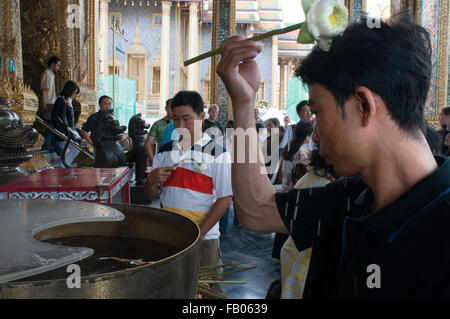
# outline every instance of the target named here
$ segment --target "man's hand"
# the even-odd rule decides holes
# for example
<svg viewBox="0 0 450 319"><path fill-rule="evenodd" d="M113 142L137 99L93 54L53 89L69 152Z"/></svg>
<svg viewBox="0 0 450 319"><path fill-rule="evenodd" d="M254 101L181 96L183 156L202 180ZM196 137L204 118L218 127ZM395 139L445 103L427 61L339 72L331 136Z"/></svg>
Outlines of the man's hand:
<svg viewBox="0 0 450 319"><path fill-rule="evenodd" d="M249 106L250 105L253 107L256 95L259 88L261 78L259 68L257 64L253 59L261 52L263 48L261 44L253 41L246 40L244 36L235 36L223 42L220 49L221 53L221 60L217 67L217 72L223 81L234 104Z"/></svg>
<svg viewBox="0 0 450 319"><path fill-rule="evenodd" d="M171 175L172 171L176 169L175 167L162 167L154 170L149 173L148 177L148 181L152 184L164 183L169 177Z"/></svg>
<svg viewBox="0 0 450 319"><path fill-rule="evenodd" d="M45 102L41 101L40 106L40 108L41 112L45 112L47 109L47 104L46 106Z"/></svg>
<svg viewBox="0 0 450 319"><path fill-rule="evenodd" d="M43 89L41 91L40 108L42 112L45 112L47 110L47 106L45 100L46 102L47 91L49 90Z"/></svg>
<svg viewBox="0 0 450 319"><path fill-rule="evenodd" d="M147 180L144 185L144 190L146 193L150 198L154 198L158 193L158 189L157 185L160 183L164 183L168 178L173 170L177 169L173 167L161 167L163 168L158 168L150 172L148 176Z"/></svg>

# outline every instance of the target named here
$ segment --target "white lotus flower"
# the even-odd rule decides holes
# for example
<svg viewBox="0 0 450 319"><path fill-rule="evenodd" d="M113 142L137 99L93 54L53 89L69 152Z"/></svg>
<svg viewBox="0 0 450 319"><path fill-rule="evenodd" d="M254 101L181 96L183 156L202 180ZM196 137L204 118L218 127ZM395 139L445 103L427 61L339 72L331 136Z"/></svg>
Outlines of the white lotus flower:
<svg viewBox="0 0 450 319"><path fill-rule="evenodd" d="M194 169L199 172L201 173L205 173L207 171L208 167L207 168L207 163L203 160L202 162L197 165Z"/></svg>
<svg viewBox="0 0 450 319"><path fill-rule="evenodd" d="M348 25L348 11L342 0L316 0L312 2L308 1L308 5L306 9L306 28L308 32L317 43L322 50L329 51L331 44L333 38L343 33Z"/></svg>

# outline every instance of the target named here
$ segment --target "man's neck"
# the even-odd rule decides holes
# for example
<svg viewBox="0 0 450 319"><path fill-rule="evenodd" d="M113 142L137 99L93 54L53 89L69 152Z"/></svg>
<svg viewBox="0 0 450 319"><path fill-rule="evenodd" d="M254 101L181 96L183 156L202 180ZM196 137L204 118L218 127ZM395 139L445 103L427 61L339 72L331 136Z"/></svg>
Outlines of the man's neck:
<svg viewBox="0 0 450 319"><path fill-rule="evenodd" d="M185 152L193 147L192 146L202 139L204 135L204 133L200 132L196 132L192 137L191 135L191 139L186 139L186 142L183 138L180 142L180 144L184 152Z"/></svg>
<svg viewBox="0 0 450 319"><path fill-rule="evenodd" d="M366 165L367 169L362 171L360 175L365 183L369 185L374 195L374 201L372 205L372 211L378 211L393 202L419 182L434 171L438 166L426 143L425 137L423 140L416 140L412 138L404 138L402 139L397 137L395 140L388 143L375 152L379 153L373 157L372 163Z"/></svg>

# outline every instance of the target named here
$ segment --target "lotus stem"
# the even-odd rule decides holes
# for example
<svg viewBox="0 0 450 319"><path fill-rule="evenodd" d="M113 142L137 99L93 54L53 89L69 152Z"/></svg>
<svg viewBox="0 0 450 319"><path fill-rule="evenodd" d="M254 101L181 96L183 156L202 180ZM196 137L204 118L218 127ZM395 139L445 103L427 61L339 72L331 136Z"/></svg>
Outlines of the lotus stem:
<svg viewBox="0 0 450 319"><path fill-rule="evenodd" d="M212 280L199 280L198 283L201 284L247 284L247 282L245 281L230 281Z"/></svg>
<svg viewBox="0 0 450 319"><path fill-rule="evenodd" d="M203 294L206 295L217 298L222 299L228 299L228 297L220 293L215 293L203 288L199 287L198 288L198 292Z"/></svg>
<svg viewBox="0 0 450 319"><path fill-rule="evenodd" d="M215 277L216 276L221 276L221 275L233 273L245 271L257 268L256 265L255 267L251 267L239 269L234 270L220 273L216 272L217 273L205 273L199 274L204 277L207 276Z"/></svg>
<svg viewBox="0 0 450 319"><path fill-rule="evenodd" d="M244 264L248 264L252 262L253 261L246 261L242 262L239 262L227 264L222 265L208 266L202 266L201 265L200 270L205 270L221 268L232 266L242 265Z"/></svg>
<svg viewBox="0 0 450 319"><path fill-rule="evenodd" d="M295 24L287 27L285 28L273 30L269 32L252 37L247 40L255 41L259 41L272 36L287 33L301 28L303 24L304 23L298 23L300 24ZM188 60L184 62L184 66L188 66L189 65L218 54L220 54L220 49L216 49L203 54Z"/></svg>

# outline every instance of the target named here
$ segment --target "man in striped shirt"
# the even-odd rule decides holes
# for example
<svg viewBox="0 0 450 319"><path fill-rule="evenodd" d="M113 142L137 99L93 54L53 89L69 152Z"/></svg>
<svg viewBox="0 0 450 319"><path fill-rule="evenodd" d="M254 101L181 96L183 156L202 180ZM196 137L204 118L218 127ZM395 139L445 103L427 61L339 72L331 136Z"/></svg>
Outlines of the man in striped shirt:
<svg viewBox="0 0 450 319"><path fill-rule="evenodd" d="M174 98L171 105L175 127L181 135L179 140L175 140L161 147L154 159L152 170L145 185L146 192L153 198L160 192L161 205L163 209L183 215L196 222L200 229L202 241L200 265L220 265L219 235L220 235L218 222L232 202L231 171L231 155L222 145L216 142L207 135L202 133L202 125L205 117L203 100L197 92L189 91L181 91Z"/></svg>

